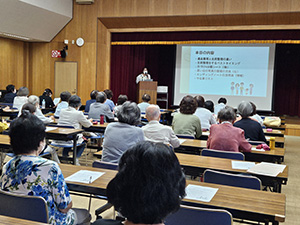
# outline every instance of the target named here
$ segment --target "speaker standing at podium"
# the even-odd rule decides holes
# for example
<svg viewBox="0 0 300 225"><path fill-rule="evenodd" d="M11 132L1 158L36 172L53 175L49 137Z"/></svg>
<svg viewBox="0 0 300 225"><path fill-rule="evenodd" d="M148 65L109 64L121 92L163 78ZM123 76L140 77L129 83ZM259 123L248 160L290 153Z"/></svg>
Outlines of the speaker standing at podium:
<svg viewBox="0 0 300 225"><path fill-rule="evenodd" d="M143 71L143 73L139 74L136 78L136 84L137 84L141 81L146 81L151 79L150 73L149 75L148 72L147 68L144 68Z"/></svg>

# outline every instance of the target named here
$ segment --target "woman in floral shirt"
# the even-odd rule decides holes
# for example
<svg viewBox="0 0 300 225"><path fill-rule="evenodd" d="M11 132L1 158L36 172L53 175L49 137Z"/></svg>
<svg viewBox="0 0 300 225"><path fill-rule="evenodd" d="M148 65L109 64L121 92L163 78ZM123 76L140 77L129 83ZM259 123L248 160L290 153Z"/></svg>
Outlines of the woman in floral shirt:
<svg viewBox="0 0 300 225"><path fill-rule="evenodd" d="M41 196L46 200L48 208L49 222L51 224L65 224L69 225L78 224L89 224L90 216L87 210L81 209L71 209L72 205L72 201L68 189L61 171L57 163L56 162L39 157L39 153L43 148L45 144L45 125L36 117L28 112L24 112L21 116L13 121L10 126L10 133L11 145L16 156L9 161L3 168L3 173L1 177L0 184L2 190L24 195L28 195Z"/></svg>

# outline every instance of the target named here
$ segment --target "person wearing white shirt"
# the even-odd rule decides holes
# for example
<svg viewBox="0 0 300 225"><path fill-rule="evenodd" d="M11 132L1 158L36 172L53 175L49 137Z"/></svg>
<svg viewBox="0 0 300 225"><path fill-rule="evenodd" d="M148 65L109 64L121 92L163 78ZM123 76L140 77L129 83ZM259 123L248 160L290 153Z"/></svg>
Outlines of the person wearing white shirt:
<svg viewBox="0 0 300 225"><path fill-rule="evenodd" d="M143 81L151 79L150 73L149 75L148 72L147 68L144 68L143 71L143 73L139 74L136 78L136 84L137 84L141 81Z"/></svg>
<svg viewBox="0 0 300 225"><path fill-rule="evenodd" d="M29 95L29 91L27 87L20 87L17 93L17 96L14 98L13 103L13 108L17 108L20 111L21 110L23 105L28 102L28 98L27 96Z"/></svg>
<svg viewBox="0 0 300 225"><path fill-rule="evenodd" d="M225 108L227 102L226 98L221 97L218 101L218 103L219 104L215 105L214 109L214 113L217 117L219 111L224 108Z"/></svg>
<svg viewBox="0 0 300 225"><path fill-rule="evenodd" d="M159 106L155 105L151 104L153 105L148 106L146 110L146 117L149 122L146 126L142 127L146 140L147 140L158 143L162 143L170 145L176 148L180 146L180 142L178 138L175 134L171 127L164 125L163 125L159 123L161 112L160 114L160 110Z"/></svg>
<svg viewBox="0 0 300 225"><path fill-rule="evenodd" d="M202 130L209 130L211 125L217 123L212 113L207 109L203 107L204 105L204 99L202 96L198 95L194 97L197 102L198 106L194 114L195 115L199 118L201 122L201 126Z"/></svg>
<svg viewBox="0 0 300 225"><path fill-rule="evenodd" d="M263 126L263 119L257 114L256 109L256 105L252 102L249 103L252 105L253 110L251 115L250 118L255 120L259 123L260 123L261 126Z"/></svg>

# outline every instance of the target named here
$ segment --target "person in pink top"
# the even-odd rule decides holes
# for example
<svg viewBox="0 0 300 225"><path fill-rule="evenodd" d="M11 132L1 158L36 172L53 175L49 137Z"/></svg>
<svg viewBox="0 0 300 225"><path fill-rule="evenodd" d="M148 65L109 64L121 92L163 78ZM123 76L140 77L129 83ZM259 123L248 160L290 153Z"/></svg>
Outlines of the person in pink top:
<svg viewBox="0 0 300 225"><path fill-rule="evenodd" d="M243 130L239 128L232 126L236 118L236 113L232 107L226 106L225 108L219 111L218 115L218 119L220 124L213 124L210 128L210 134L207 141L207 148L211 149L236 152L242 151L240 152L251 152L251 146L245 138Z"/></svg>

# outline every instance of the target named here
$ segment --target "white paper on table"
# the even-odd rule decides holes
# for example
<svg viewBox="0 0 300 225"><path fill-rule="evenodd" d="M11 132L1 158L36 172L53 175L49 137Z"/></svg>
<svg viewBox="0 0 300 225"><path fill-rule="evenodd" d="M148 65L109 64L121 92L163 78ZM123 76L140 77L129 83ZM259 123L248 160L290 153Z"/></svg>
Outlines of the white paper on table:
<svg viewBox="0 0 300 225"><path fill-rule="evenodd" d="M209 131L205 131L201 133L203 134L201 135L205 136L209 136L210 132Z"/></svg>
<svg viewBox="0 0 300 225"><path fill-rule="evenodd" d="M258 164L257 164L253 167L247 170L247 172L255 174L259 174L264 175L275 177L280 173L282 173L286 166L286 165L270 163L263 162Z"/></svg>
<svg viewBox="0 0 300 225"><path fill-rule="evenodd" d="M81 170L73 174L66 178L65 179L66 181L73 182L77 182L84 183L88 184L93 182L104 174L104 172L100 172L85 170Z"/></svg>
<svg viewBox="0 0 300 225"><path fill-rule="evenodd" d="M46 127L45 133L46 132L51 131L57 129L57 127Z"/></svg>
<svg viewBox="0 0 300 225"><path fill-rule="evenodd" d="M270 140L270 139L269 135L267 138L266 136L266 140Z"/></svg>
<svg viewBox="0 0 300 225"><path fill-rule="evenodd" d="M180 143L180 145L186 141L186 139L179 139Z"/></svg>
<svg viewBox="0 0 300 225"><path fill-rule="evenodd" d="M256 149L256 147L252 147L251 150L256 151L263 151L261 152L266 151L262 148L260 149Z"/></svg>
<svg viewBox="0 0 300 225"><path fill-rule="evenodd" d="M254 165L255 167L255 163L253 162L237 161L233 161L232 159L231 163L232 161L232 169L248 170L249 169L253 167Z"/></svg>
<svg viewBox="0 0 300 225"><path fill-rule="evenodd" d="M59 103L60 99L61 98L54 98L53 102L55 106L56 105Z"/></svg>
<svg viewBox="0 0 300 225"><path fill-rule="evenodd" d="M186 199L196 200L206 202L210 202L215 195L218 190L218 188L202 187L204 186L195 185L191 185L191 184L187 186L185 190L186 192Z"/></svg>

